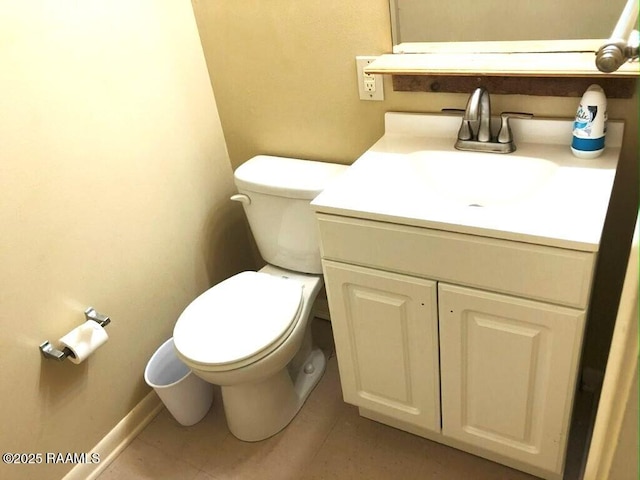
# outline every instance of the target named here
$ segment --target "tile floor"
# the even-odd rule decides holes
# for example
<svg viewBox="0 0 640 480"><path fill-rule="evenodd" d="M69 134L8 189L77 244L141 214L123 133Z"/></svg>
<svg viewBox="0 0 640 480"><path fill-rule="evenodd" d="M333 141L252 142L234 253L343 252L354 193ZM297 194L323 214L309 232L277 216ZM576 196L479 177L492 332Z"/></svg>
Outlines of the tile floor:
<svg viewBox="0 0 640 480"><path fill-rule="evenodd" d="M248 443L237 440L227 429L218 389L211 411L201 422L191 427L181 427L165 409L158 415L100 476L99 480L143 479L194 480L258 479L263 480L361 479L372 480L394 479L485 480L535 480L535 477L360 417L356 407L343 403L336 359L331 347L329 323L316 320L314 326L318 342L330 355L326 373L292 423L278 434L262 442Z"/></svg>

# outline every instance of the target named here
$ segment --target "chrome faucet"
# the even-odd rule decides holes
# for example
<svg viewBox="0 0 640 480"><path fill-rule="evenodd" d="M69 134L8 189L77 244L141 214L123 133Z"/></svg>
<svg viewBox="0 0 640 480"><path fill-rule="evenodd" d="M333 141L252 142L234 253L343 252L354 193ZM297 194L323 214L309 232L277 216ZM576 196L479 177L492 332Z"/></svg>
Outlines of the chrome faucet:
<svg viewBox="0 0 640 480"><path fill-rule="evenodd" d="M482 87L477 87L471 95L467 103L462 122L458 135L458 140L476 140L482 142L486 142L491 140L491 112L489 91Z"/></svg>
<svg viewBox="0 0 640 480"><path fill-rule="evenodd" d="M491 129L491 112L489 92L483 87L477 87L468 100L456 141L455 148L461 150L490 152L497 153L510 153L516 150L509 124L509 118L513 117L524 118L530 118L533 114L514 112L502 112L501 117L501 128L496 138L493 137Z"/></svg>

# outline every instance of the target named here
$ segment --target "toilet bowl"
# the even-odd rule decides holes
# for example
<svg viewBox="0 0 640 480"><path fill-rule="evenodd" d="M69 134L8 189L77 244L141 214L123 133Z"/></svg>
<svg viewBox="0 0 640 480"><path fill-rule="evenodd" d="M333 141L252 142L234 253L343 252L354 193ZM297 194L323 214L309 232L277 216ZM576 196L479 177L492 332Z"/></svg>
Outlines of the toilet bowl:
<svg viewBox="0 0 640 480"><path fill-rule="evenodd" d="M247 441L258 441L277 433L292 420L324 372L326 361L322 350L312 347L309 323L313 303L323 283L321 276L293 272L268 265L258 272L242 272L213 287L194 300L180 316L174 330L174 342L179 358L198 376L208 382L220 385L229 429L237 438Z"/></svg>
<svg viewBox="0 0 640 480"><path fill-rule="evenodd" d="M197 376L213 384L220 385L228 428L237 438L247 441L258 441L276 434L292 420L322 376L326 363L324 352L313 346L310 325L313 304L323 283L315 220L309 204L326 184L347 168L340 165L277 157L259 156L248 161L236 170L235 177L240 193L231 198L242 202L261 254L268 264L259 271L241 272L210 288L190 303L180 316L174 328L173 336L177 355Z"/></svg>

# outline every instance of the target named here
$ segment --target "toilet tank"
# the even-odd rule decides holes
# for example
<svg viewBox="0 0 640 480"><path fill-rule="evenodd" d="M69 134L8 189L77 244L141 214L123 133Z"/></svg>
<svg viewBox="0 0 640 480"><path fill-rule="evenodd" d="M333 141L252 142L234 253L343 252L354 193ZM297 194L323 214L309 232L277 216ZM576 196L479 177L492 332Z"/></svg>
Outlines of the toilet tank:
<svg viewBox="0 0 640 480"><path fill-rule="evenodd" d="M247 218L261 255L267 263L298 272L318 274L322 273L316 220L310 203L331 181L345 170L348 166L338 164L271 156L261 155L249 160L236 169L234 177Z"/></svg>

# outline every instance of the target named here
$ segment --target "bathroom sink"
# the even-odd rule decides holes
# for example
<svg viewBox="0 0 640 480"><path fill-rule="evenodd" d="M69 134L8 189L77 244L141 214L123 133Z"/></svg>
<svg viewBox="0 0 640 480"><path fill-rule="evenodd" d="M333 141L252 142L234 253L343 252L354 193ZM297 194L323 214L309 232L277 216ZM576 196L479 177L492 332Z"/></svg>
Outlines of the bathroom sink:
<svg viewBox="0 0 640 480"><path fill-rule="evenodd" d="M581 159L573 156L570 147L573 123L572 119L513 119L511 126L517 147L515 152L507 154L461 151L454 149L460 117L440 114L417 114L388 112L385 116L385 134L311 203L316 212L432 229L586 251L598 251L622 141L623 123L608 121L606 147L604 153L596 159Z"/></svg>
<svg viewBox="0 0 640 480"><path fill-rule="evenodd" d="M557 170L558 165L551 161L539 158L525 156L456 151L433 151L428 150L409 153L408 159L420 182L424 183L424 188L433 190L444 202L451 202L460 206L487 207L506 205L512 206L517 203L528 199L543 188Z"/></svg>

